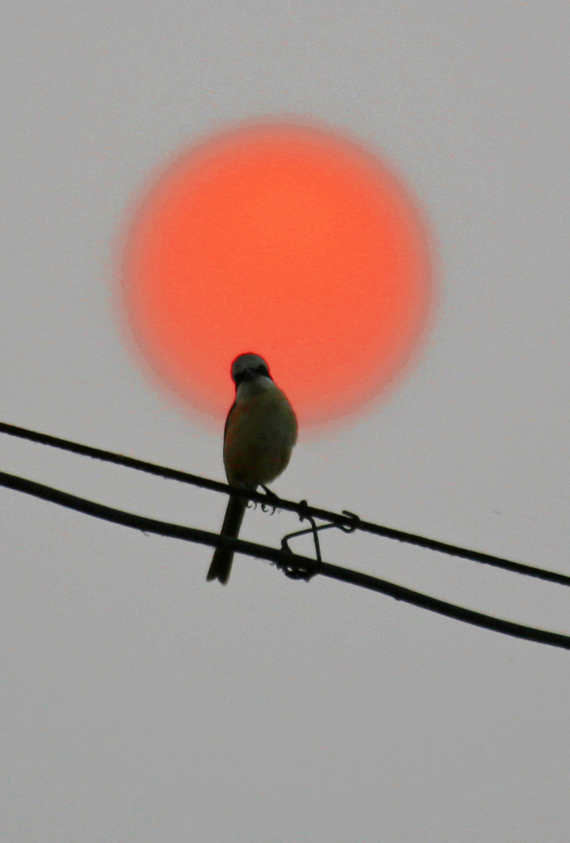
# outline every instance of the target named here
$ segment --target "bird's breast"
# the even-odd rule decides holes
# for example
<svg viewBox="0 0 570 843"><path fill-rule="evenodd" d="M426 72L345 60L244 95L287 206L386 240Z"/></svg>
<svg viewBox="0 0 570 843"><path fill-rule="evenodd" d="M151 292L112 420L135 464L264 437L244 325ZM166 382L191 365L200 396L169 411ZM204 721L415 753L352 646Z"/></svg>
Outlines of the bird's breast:
<svg viewBox="0 0 570 843"><path fill-rule="evenodd" d="M233 484L242 484L252 488L271 482L287 467L297 435L297 423L295 415L284 393L276 387L238 401L234 406L228 419L224 447L224 461L228 481Z"/></svg>

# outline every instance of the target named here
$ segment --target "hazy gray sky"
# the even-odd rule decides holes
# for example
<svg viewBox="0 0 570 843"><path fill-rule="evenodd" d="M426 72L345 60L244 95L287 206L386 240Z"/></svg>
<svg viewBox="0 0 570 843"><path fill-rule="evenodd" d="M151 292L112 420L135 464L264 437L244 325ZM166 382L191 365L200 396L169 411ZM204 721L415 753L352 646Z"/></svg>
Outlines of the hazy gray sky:
<svg viewBox="0 0 570 843"><path fill-rule="evenodd" d="M570 8L566 2L304 2L84 3L11 0L0 11L1 114L2 412L5 421L222 479L221 431L190 415L151 380L123 334L116 298L117 246L129 210L154 170L191 139L237 120L284 114L323 120L360 138L394 162L417 196L437 238L441 292L434 326L417 366L384 403L318 439L303 436L276 492L436 538L568 573L569 450L568 445L569 180ZM436 843L566 843L569 834L569 653L487 632L358 589L323 580L295 584L259 561L238 557L227 589L205 581L209 550L112 526L2 488L2 820L6 841L265 843L379 843L385 841ZM562 588L365 536L330 534L323 536L324 557L478 610L528 624L570 633L569 593ZM226 499L2 437L0 468L119 508L208 529L219 528ZM248 511L242 536L274 543L297 523L290 514L267 515Z"/></svg>

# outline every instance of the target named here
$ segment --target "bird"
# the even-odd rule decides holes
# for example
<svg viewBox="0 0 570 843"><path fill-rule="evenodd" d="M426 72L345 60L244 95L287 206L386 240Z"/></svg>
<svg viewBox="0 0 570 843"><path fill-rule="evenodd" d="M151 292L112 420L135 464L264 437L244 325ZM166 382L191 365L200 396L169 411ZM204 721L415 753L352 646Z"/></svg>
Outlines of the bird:
<svg viewBox="0 0 570 843"><path fill-rule="evenodd" d="M256 490L259 485L264 488L281 474L289 463L292 451L297 439L298 426L296 416L284 392L274 383L267 362L257 354L249 352L237 356L231 366L231 376L236 388L235 400L227 416L224 433L223 460L228 483L249 490ZM238 537L247 503L245 499L234 495L230 495L220 535L234 538ZM223 584L227 584L230 574L234 551L227 548L217 547L207 574L207 581L217 580Z"/></svg>

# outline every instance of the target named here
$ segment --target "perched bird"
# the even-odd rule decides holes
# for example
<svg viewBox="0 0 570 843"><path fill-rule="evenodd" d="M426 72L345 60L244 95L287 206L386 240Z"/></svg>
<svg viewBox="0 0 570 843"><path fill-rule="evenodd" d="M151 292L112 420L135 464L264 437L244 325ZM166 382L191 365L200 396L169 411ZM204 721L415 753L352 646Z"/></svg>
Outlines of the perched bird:
<svg viewBox="0 0 570 843"><path fill-rule="evenodd" d="M286 396L274 383L265 360L252 352L239 355L232 363L231 375L236 387L236 397L227 417L224 434L224 465L229 484L252 490L270 483L283 472L289 462L292 450L297 438L297 422L295 414ZM237 538L239 533L247 502L242 498L230 495L221 531L221 535ZM234 551L221 547L216 549L207 576L207 580L217 579L225 585L229 578Z"/></svg>

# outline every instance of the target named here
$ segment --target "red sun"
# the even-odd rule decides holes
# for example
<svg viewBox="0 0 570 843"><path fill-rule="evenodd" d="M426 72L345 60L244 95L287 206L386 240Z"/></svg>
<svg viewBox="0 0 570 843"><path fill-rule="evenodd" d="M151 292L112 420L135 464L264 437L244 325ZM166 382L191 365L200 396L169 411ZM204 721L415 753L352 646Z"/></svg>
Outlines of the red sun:
<svg viewBox="0 0 570 843"><path fill-rule="evenodd" d="M375 156L351 141L315 126L278 123L243 127L213 137L182 155L155 183L136 214L129 231L124 264L124 299L131 328L146 358L159 377L191 405L218 417L226 413L234 397L229 371L232 360L240 353L252 351L266 358L274 378L290 398L302 425L327 422L356 410L382 390L402 368L418 345L429 308L432 285L426 234L417 210L399 182Z"/></svg>

